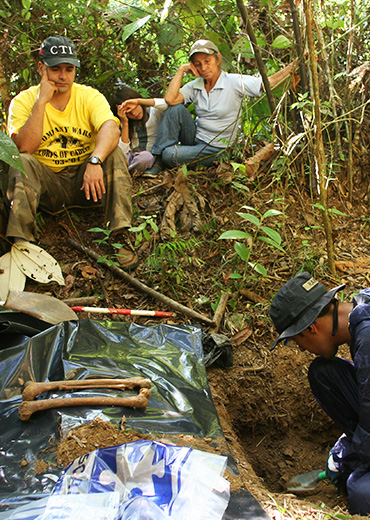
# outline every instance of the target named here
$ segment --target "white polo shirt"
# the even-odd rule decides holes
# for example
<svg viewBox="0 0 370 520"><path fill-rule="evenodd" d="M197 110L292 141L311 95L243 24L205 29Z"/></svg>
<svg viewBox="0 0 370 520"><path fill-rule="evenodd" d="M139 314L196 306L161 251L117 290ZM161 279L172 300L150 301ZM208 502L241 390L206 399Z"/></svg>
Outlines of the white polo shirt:
<svg viewBox="0 0 370 520"><path fill-rule="evenodd" d="M229 74L222 71L215 85L209 93L206 91L203 78L198 78L186 84L180 89L180 93L184 96L184 104L194 103L197 117L196 122L197 126L196 137L201 140L219 148L225 148L234 142L241 116L241 103L243 98L247 96L254 97L258 97L261 92L262 80L260 78L238 74Z"/></svg>

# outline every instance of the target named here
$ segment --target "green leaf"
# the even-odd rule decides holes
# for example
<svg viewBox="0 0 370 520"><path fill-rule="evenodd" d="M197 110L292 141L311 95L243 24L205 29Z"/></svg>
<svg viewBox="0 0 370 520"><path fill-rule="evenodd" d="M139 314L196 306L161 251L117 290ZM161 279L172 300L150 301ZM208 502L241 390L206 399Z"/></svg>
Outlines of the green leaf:
<svg viewBox="0 0 370 520"><path fill-rule="evenodd" d="M281 238L280 234L273 229L269 227L265 226L263 226L262 225L261 230L265 233L275 242L279 245L281 244Z"/></svg>
<svg viewBox="0 0 370 520"><path fill-rule="evenodd" d="M238 273L234 273L230 274L228 278L231 279L238 279L242 278L242 275Z"/></svg>
<svg viewBox="0 0 370 520"><path fill-rule="evenodd" d="M246 220L258 227L260 224L260 220L254 215L248 214L250 213L245 213L237 212L236 214Z"/></svg>
<svg viewBox="0 0 370 520"><path fill-rule="evenodd" d="M10 137L7 136L4 132L0 131L0 160L13 167L14 167L24 173L24 168L20 156L19 151L17 147Z"/></svg>
<svg viewBox="0 0 370 520"><path fill-rule="evenodd" d="M269 237L260 236L262 237L257 237L257 239L264 242L268 244L274 248L279 250L280 251L285 253L285 250L277 243Z"/></svg>
<svg viewBox="0 0 370 520"><path fill-rule="evenodd" d="M150 241L150 234L148 230L146 229L144 229L143 232L143 234L145 238L149 243Z"/></svg>
<svg viewBox="0 0 370 520"><path fill-rule="evenodd" d="M22 76L26 84L27 83L28 83L30 75L30 69L24 69L22 72Z"/></svg>
<svg viewBox="0 0 370 520"><path fill-rule="evenodd" d="M236 239L244 239L251 238L251 235L243 231L237 230L230 230L225 232L218 238L221 239L228 239L232 240Z"/></svg>
<svg viewBox="0 0 370 520"><path fill-rule="evenodd" d="M249 187L239 182L234 181L233 183L232 181L232 187L237 190L248 192L250 191Z"/></svg>
<svg viewBox="0 0 370 520"><path fill-rule="evenodd" d="M110 234L110 231L99 227L93 227L95 228L91 228L87 231L92 232L101 232L107 235Z"/></svg>
<svg viewBox="0 0 370 520"><path fill-rule="evenodd" d="M250 263L250 265L255 271L263 276L267 276L267 271L263 265L256 263Z"/></svg>
<svg viewBox="0 0 370 520"><path fill-rule="evenodd" d="M284 49L289 48L292 44L292 42L286 37L282 35L278 35L274 40L271 45L275 48Z"/></svg>
<svg viewBox="0 0 370 520"><path fill-rule="evenodd" d="M281 211L273 209L269 209L263 214L262 219L263 219L267 218L271 216L275 216L283 214Z"/></svg>
<svg viewBox="0 0 370 520"><path fill-rule="evenodd" d="M108 71L106 71L98 76L95 81L97 85L103 84L105 82L111 77L115 75L116 73L116 71L110 70Z"/></svg>
<svg viewBox="0 0 370 520"><path fill-rule="evenodd" d="M234 248L239 257L245 262L246 262L249 260L250 252L248 248L243 244L239 242L236 242L234 246Z"/></svg>
<svg viewBox="0 0 370 520"><path fill-rule="evenodd" d="M250 206L242 206L242 209L245 209L254 211L258 213L258 211L254 208Z"/></svg>
<svg viewBox="0 0 370 520"><path fill-rule="evenodd" d="M159 229L157 225L154 221L150 220L149 219L149 224L154 232L157 233L159 232Z"/></svg>
<svg viewBox="0 0 370 520"><path fill-rule="evenodd" d="M334 214L343 216L347 216L348 215L344 213L339 210L338 210L334 208L330 209L329 208L328 212Z"/></svg>
<svg viewBox="0 0 370 520"><path fill-rule="evenodd" d="M165 55L173 55L177 49L181 48L183 40L183 27L178 24L174 24L172 20L170 23L161 23L160 28L157 33L157 39L159 47L161 53Z"/></svg>
<svg viewBox="0 0 370 520"><path fill-rule="evenodd" d="M229 163L232 165L234 173L237 169L240 169L244 174L246 170L246 166L244 164L232 162L233 163Z"/></svg>
<svg viewBox="0 0 370 520"><path fill-rule="evenodd" d="M136 233L140 232L146 228L146 222L139 224L139 226L129 228L129 231L132 232L136 232Z"/></svg>
<svg viewBox="0 0 370 520"><path fill-rule="evenodd" d="M122 42L125 42L130 36L144 25L150 20L151 16L152 15L148 15L138 20L127 25L124 29L121 36Z"/></svg>

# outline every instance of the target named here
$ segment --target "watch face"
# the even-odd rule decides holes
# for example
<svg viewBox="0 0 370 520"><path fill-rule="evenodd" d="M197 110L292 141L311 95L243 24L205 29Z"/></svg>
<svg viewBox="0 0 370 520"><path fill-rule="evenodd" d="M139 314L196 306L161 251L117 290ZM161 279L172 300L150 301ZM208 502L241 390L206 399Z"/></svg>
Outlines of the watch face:
<svg viewBox="0 0 370 520"><path fill-rule="evenodd" d="M89 162L92 164L98 164L100 162L98 157L94 156L91 157Z"/></svg>

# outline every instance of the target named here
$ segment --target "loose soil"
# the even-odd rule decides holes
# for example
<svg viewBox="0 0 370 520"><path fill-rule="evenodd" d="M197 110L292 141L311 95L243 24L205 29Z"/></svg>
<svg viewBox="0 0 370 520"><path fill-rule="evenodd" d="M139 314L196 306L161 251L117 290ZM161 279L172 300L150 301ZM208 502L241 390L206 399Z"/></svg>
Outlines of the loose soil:
<svg viewBox="0 0 370 520"><path fill-rule="evenodd" d="M367 186L349 202L346 180L340 179L332 183L329 205L343 212L332 220L338 273L336 278L331 275L327 265L326 244L318 210L313 209L305 177L295 176L272 183L271 173L260 172L255 179L243 179L244 190L234 188L235 175L231 166L223 166L190 174L186 192L182 188L175 193L173 188L176 172L166 172L157 179L145 180L134 176L134 226L142 223L140 216L153 216L159 226L165 216L166 225L177 230L178 236L172 239L164 229L158 236L148 226L150 241L143 239L137 248L141 263L132 274L148 286L212 319L221 291L230 291L230 296L219 331L233 342L234 363L231 368L208 368L207 372L213 397L227 442L238 465L242 481L273 519L294 518L323 518L324 512L333 517L338 514L349 516L343 495L338 495L329 481L321 481L314 491L298 496L287 492L286 483L296 474L324 468L328 451L341 433L315 402L309 388L306 374L313 356L290 345L280 345L272 352L268 349L275 335L268 314L268 303L281 285L300 270L308 270L329 287L346 282L345 299L370 283ZM171 310L125 283L109 270L70 246L66 240L69 235L102 255L109 252L105 245L94 243L97 235L86 230L101 225L103 213L99 210L72 210L57 216L40 214L41 245L59 261L67 286L43 285L27 280L26 290L46 293L61 299L95 296L98 306ZM284 215L265 221L282 235L285 252L279 252L258 241L253 246L251 260L261 263L267 270L267 277L258 276L247 270L243 288L251 291L248 297L238 292L238 283L230 275L243 270L233 248L235 242L218 240L222 232L231 229L251 230L236 213L244 206L252 206L262 214L269 208L279 209ZM133 321L148 325L158 323L158 319L111 316L112 320ZM176 318L163 320L168 323L191 323L188 318L178 313ZM80 318L107 319L106 315L79 313ZM348 351L343 346L341 354L348 357Z"/></svg>

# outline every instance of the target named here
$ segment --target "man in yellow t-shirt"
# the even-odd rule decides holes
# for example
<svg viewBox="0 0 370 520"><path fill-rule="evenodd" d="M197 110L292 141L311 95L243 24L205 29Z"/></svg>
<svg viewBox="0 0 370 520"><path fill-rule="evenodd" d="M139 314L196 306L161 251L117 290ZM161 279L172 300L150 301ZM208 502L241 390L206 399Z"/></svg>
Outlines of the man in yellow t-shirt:
<svg viewBox="0 0 370 520"><path fill-rule="evenodd" d="M8 132L20 151L26 176L13 167L9 168L7 197L11 201L6 236L15 241L36 241L36 212L38 208L54 212L69 206L90 206L101 201L104 207L106 224L117 242L123 242L117 257L123 269L133 269L139 261L128 238L127 229L131 224L131 206L132 184L125 157L118 145L120 135L119 121L113 114L105 97L93 88L75 83L76 68L80 65L73 41L63 36L48 37L42 44L39 53L38 71L41 77L40 84L23 91L14 98L9 106Z"/></svg>

